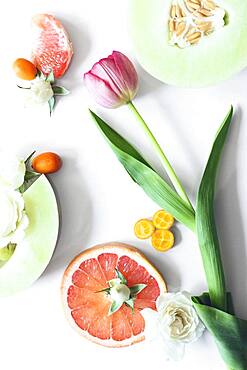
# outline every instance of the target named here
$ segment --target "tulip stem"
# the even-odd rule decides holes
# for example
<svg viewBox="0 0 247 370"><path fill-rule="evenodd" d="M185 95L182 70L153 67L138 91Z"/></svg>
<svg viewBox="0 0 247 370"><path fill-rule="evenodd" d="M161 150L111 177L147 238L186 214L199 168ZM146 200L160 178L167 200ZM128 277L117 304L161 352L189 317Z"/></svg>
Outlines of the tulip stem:
<svg viewBox="0 0 247 370"><path fill-rule="evenodd" d="M154 148L157 152L163 163L166 171L174 187L179 195L186 203L194 213L194 209L180 181L170 163L163 151L161 147L145 121L136 108L132 102L129 102L128 105L130 109L134 114L142 126L145 132L150 139L152 143Z"/></svg>

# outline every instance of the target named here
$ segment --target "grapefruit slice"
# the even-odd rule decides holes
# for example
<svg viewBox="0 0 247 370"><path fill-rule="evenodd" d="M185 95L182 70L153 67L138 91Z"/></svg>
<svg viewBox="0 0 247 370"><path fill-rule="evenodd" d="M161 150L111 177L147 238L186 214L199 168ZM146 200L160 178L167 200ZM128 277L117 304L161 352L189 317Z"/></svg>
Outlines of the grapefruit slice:
<svg viewBox="0 0 247 370"><path fill-rule="evenodd" d="M70 63L73 54L72 43L70 40L67 32L59 20L53 16L48 14L39 14L32 17L33 39L32 60L36 67L46 75L48 75L52 68L55 78L61 77L66 71Z"/></svg>
<svg viewBox="0 0 247 370"><path fill-rule="evenodd" d="M147 308L156 309L156 301L159 295L167 291L166 285L163 278L153 265L136 248L120 243L109 243L90 248L79 255L72 261L65 271L62 282L62 300L66 315L69 321L75 329L85 337L99 344L109 347L121 347L130 345L144 340L145 336L145 322L141 313L142 309ZM127 285L130 287L136 284L146 284L146 288L141 291L137 296L135 300L133 313L131 308L123 304L118 311L109 316L109 309L112 302L108 295L104 292L98 292L108 287L108 281L112 279L116 278L116 269L121 272L127 281Z"/></svg>

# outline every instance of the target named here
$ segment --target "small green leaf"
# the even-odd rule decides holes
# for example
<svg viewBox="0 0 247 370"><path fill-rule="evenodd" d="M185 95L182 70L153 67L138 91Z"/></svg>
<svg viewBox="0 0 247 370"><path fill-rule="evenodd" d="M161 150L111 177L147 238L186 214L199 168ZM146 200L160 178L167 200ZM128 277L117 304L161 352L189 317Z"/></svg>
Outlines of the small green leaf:
<svg viewBox="0 0 247 370"><path fill-rule="evenodd" d="M121 307L123 303L124 302L119 302L113 301L111 307L110 307L108 315L109 315L109 316L118 311Z"/></svg>
<svg viewBox="0 0 247 370"><path fill-rule="evenodd" d="M110 288L106 288L99 291L94 292L96 293L100 293L105 292L108 294L110 294Z"/></svg>
<svg viewBox="0 0 247 370"><path fill-rule="evenodd" d="M61 86L52 86L52 87L54 94L55 95L60 96L64 96L69 94L71 92L65 88Z"/></svg>
<svg viewBox="0 0 247 370"><path fill-rule="evenodd" d="M55 79L54 74L52 68L49 74L46 78L46 81L51 83L52 85L55 81Z"/></svg>
<svg viewBox="0 0 247 370"><path fill-rule="evenodd" d="M37 71L37 75L38 77L43 79L46 80L46 77L41 70L38 69Z"/></svg>
<svg viewBox="0 0 247 370"><path fill-rule="evenodd" d="M31 87L23 87L19 85L17 85L18 88L23 89L31 89Z"/></svg>
<svg viewBox="0 0 247 370"><path fill-rule="evenodd" d="M130 299L127 301L125 301L125 304L132 309L132 313L134 313L134 299Z"/></svg>
<svg viewBox="0 0 247 370"><path fill-rule="evenodd" d="M130 292L131 298L135 297L144 289L145 289L147 285L145 284L138 284L136 285L135 285L129 288L130 290Z"/></svg>
<svg viewBox="0 0 247 370"><path fill-rule="evenodd" d="M36 152L37 151L33 151L26 159L25 161L25 165L29 167L31 164L31 160L33 156Z"/></svg>
<svg viewBox="0 0 247 370"><path fill-rule="evenodd" d="M121 283L126 285L127 283L127 281L123 274L117 269L115 269L117 276L121 281Z"/></svg>
<svg viewBox="0 0 247 370"><path fill-rule="evenodd" d="M51 117L51 115L54 110L55 104L56 100L55 102L55 97L54 96L50 98L48 102L49 106L50 114Z"/></svg>
<svg viewBox="0 0 247 370"><path fill-rule="evenodd" d="M24 182L19 189L20 193L24 193L41 175L41 174L31 171L27 170L25 174L24 181Z"/></svg>

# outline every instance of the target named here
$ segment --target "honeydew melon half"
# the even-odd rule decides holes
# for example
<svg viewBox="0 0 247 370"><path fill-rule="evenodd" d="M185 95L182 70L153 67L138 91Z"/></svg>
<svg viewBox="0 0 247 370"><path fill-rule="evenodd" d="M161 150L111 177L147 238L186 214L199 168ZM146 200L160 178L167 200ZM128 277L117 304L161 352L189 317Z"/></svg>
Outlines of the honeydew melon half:
<svg viewBox="0 0 247 370"><path fill-rule="evenodd" d="M17 246L14 253L11 257L0 269L0 296L5 296L14 294L30 286L43 272L47 266L51 258L56 245L58 235L59 223L58 209L56 199L52 188L47 178L43 175L23 194L25 202L25 207L29 220L29 225L26 231L24 240Z"/></svg>
<svg viewBox="0 0 247 370"><path fill-rule="evenodd" d="M247 0L214 0L219 7L225 10L226 14L224 18L225 25L220 27L210 34L204 37L197 43L188 47L181 48L177 46L172 46L168 43L171 37L170 31L168 26L170 17L171 5L174 4L174 0L130 0L130 28L137 57L142 66L152 75L163 82L173 85L184 87L200 87L215 84L227 79L247 66Z"/></svg>

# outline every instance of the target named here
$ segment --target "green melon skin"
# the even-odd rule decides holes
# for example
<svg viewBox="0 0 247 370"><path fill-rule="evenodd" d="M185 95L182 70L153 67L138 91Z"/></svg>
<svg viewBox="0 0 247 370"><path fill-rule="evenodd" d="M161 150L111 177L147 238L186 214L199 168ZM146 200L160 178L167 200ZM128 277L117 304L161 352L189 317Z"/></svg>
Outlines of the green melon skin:
<svg viewBox="0 0 247 370"><path fill-rule="evenodd" d="M226 10L228 18L227 25L219 30L210 35L205 37L196 45L183 49L168 44L169 36L167 23L168 24L169 11L172 0L130 0L129 8L130 12L130 29L137 57L142 66L152 75L158 79L168 84L183 87L200 87L215 84L228 79L235 74L243 69L247 66L247 0L215 0L215 3Z"/></svg>
<svg viewBox="0 0 247 370"><path fill-rule="evenodd" d="M14 294L29 287L34 281L38 279L47 266L51 258L56 245L59 227L59 219L56 199L52 188L47 178L43 174L24 194L26 212L29 219L29 225L27 229L25 238L16 248L14 253L11 257L0 269L0 297Z"/></svg>

